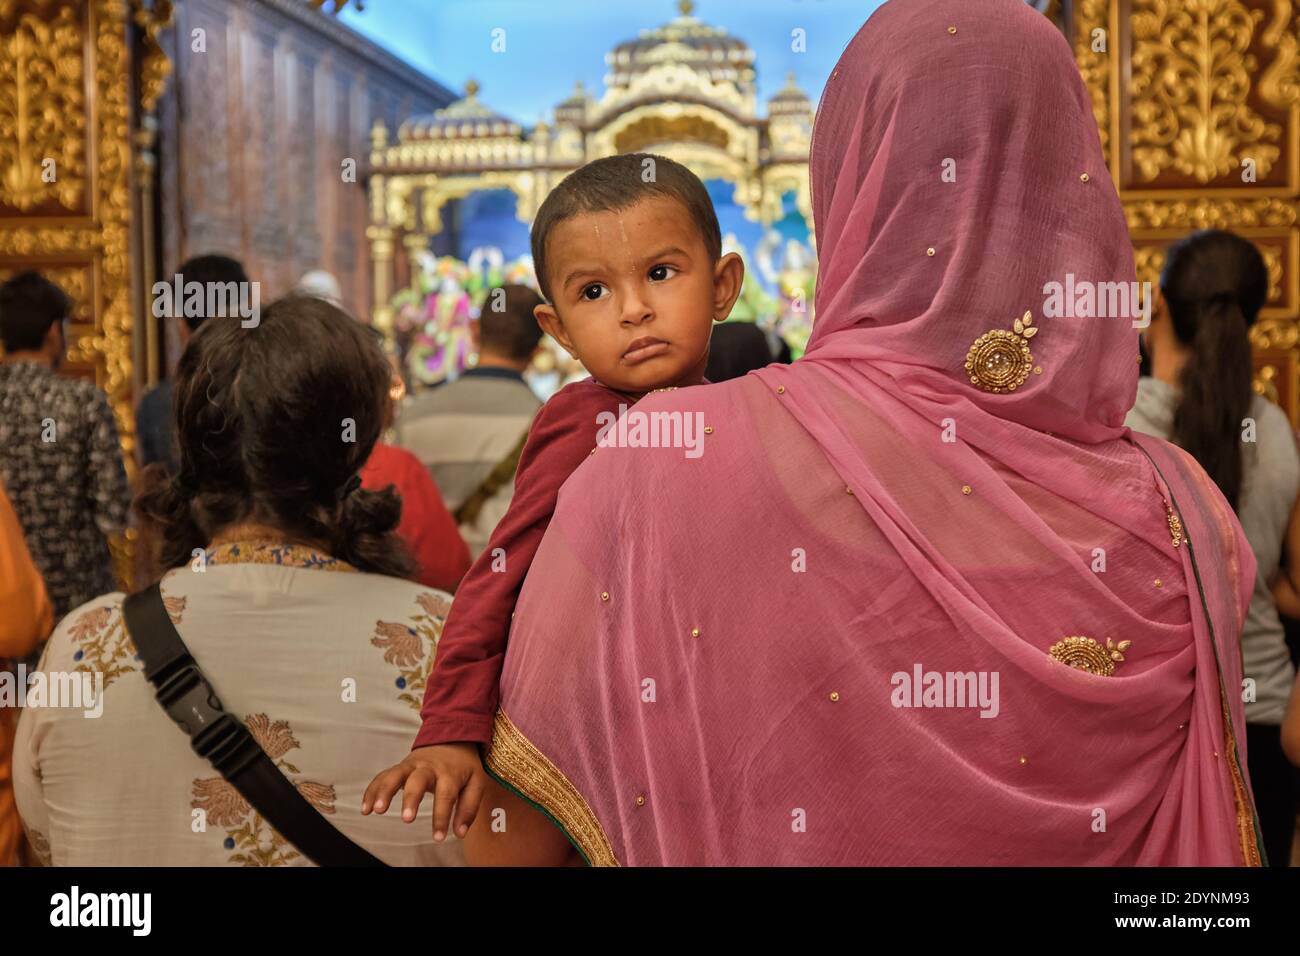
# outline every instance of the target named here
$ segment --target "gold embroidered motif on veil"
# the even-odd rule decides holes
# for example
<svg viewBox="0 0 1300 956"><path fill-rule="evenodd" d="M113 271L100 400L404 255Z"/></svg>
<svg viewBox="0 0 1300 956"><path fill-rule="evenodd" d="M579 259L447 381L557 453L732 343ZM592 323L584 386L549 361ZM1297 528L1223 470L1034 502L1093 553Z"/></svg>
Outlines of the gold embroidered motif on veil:
<svg viewBox="0 0 1300 956"><path fill-rule="evenodd" d="M1013 331L991 330L978 337L968 351L964 366L971 383L987 391L997 393L1013 391L1025 382L1034 366L1033 358L1027 341L1039 331L1034 325L1031 312L1027 311L1013 322Z"/></svg>

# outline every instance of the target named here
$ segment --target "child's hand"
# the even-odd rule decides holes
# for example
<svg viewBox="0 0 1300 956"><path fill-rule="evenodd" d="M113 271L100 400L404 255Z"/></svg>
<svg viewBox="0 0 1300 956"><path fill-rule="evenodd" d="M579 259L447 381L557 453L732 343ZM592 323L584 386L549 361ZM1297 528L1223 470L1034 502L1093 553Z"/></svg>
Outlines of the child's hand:
<svg viewBox="0 0 1300 956"><path fill-rule="evenodd" d="M389 801L399 789L403 791L402 821L409 823L415 820L419 806L426 792L434 794L433 838L436 843L445 839L454 804L456 808L455 833L462 838L475 819L484 791L486 780L479 757L477 745L468 743L449 743L414 749L400 763L378 774L368 786L363 797L362 815L370 814L372 808L379 813L385 813Z"/></svg>

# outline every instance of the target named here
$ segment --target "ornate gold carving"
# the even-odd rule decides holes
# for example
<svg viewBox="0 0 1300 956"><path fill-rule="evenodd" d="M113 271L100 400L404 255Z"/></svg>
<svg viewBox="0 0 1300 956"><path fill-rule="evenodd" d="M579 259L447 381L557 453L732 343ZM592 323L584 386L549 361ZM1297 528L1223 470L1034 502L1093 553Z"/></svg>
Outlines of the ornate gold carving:
<svg viewBox="0 0 1300 956"><path fill-rule="evenodd" d="M1099 676L1113 676L1116 663L1125 661L1123 652L1131 646L1131 640L1124 640L1116 644L1108 637L1104 647L1094 639L1084 636L1069 636L1059 641L1048 650L1050 656L1068 666Z"/></svg>
<svg viewBox="0 0 1300 956"><path fill-rule="evenodd" d="M1138 283L1150 282L1152 290L1158 287L1160 273L1165 261L1165 251L1163 246L1143 246L1135 249L1135 266Z"/></svg>
<svg viewBox="0 0 1300 956"><path fill-rule="evenodd" d="M102 244L99 231L93 228L25 227L0 228L0 257L29 257L48 254L59 255L71 253L93 252L99 249Z"/></svg>
<svg viewBox="0 0 1300 956"><path fill-rule="evenodd" d="M1298 75L1297 38L1291 31L1293 24L1292 0L1273 0L1274 14L1273 19L1261 38L1263 45L1277 49L1277 53L1258 80L1257 89L1262 100L1277 108L1289 107L1300 101L1300 79Z"/></svg>
<svg viewBox="0 0 1300 956"><path fill-rule="evenodd" d="M488 769L529 801L537 805L558 824L579 849L591 866L619 866L613 849L599 821L582 795L556 766L527 739L502 711L498 710L495 717L492 743L484 759Z"/></svg>
<svg viewBox="0 0 1300 956"><path fill-rule="evenodd" d="M1110 37L1106 41L1106 52L1093 52L1093 30L1108 31L1107 0L1083 0L1078 6L1075 50L1077 63L1089 93L1104 152L1108 152L1110 143Z"/></svg>
<svg viewBox="0 0 1300 956"><path fill-rule="evenodd" d="M82 39L78 23L71 7L63 7L52 22L45 22L30 12L19 17L15 32L0 40L0 203L25 211L52 198L69 210L79 210L85 195L85 108Z"/></svg>
<svg viewBox="0 0 1300 956"><path fill-rule="evenodd" d="M1293 200L1274 198L1247 200L1219 199L1206 196L1186 196L1167 200L1153 199L1125 202L1125 213L1130 230L1190 230L1211 228L1274 227L1296 226L1298 208Z"/></svg>
<svg viewBox="0 0 1300 956"><path fill-rule="evenodd" d="M69 347L70 357L95 364L96 379L113 407L129 475L134 476L130 288L130 167L128 9L125 0L90 0L89 4L61 5L46 23L29 12L18 16L16 29L0 39L0 201L26 211L51 198L86 217L69 222L40 215L6 219L0 230L0 259L27 260L3 263L7 271L28 267L32 259L76 300L78 316L94 324ZM134 540L130 533L111 542L114 561L124 585L129 586ZM56 183L41 182L41 162L47 155L56 159ZM94 136L94 169L86 169L86 129ZM87 51L93 51L94 73L87 85ZM13 9L0 8L0 16L12 17ZM94 37L85 37L87 25L94 25ZM53 4L41 4L40 11L57 9Z"/></svg>
<svg viewBox="0 0 1300 956"><path fill-rule="evenodd" d="M670 118L662 115L650 115L642 118L623 129L615 138L615 147L619 153L643 151L650 147L687 142L694 142L712 146L725 151L729 143L728 133L717 125L699 116L678 116Z"/></svg>
<svg viewBox="0 0 1300 956"><path fill-rule="evenodd" d="M1252 387L1254 392L1264 397L1275 404L1280 404L1280 396L1277 383L1279 371L1275 365L1265 365L1258 369L1252 381Z"/></svg>
<svg viewBox="0 0 1300 956"><path fill-rule="evenodd" d="M174 12L172 0L158 0L151 10L139 0L134 0L134 20L141 29L140 104L143 112L152 112L165 88L167 79L172 71L172 65L158 42L158 35L172 23Z"/></svg>
<svg viewBox="0 0 1300 956"><path fill-rule="evenodd" d="M1281 126L1266 121L1246 102L1257 65L1255 57L1248 53L1256 25L1263 17L1263 11L1247 9L1239 0L1133 0L1130 96L1134 126L1132 132L1133 162L1142 179L1150 182L1169 166L1205 184L1232 171L1244 157L1254 159L1260 176L1266 176L1280 155Z"/></svg>
<svg viewBox="0 0 1300 956"><path fill-rule="evenodd" d="M1284 277L1283 251L1279 246L1271 244L1261 244L1257 242L1257 246L1265 263L1268 276L1268 289L1265 303L1276 303L1282 301L1282 281Z"/></svg>
<svg viewBox="0 0 1300 956"><path fill-rule="evenodd" d="M1005 330L992 330L978 337L968 351L964 367L971 383L987 391L997 393L1013 391L1024 383L1034 365L1028 342L1039 330L1033 326L1032 314L1027 310L1023 317L1015 320L1012 333Z"/></svg>
<svg viewBox="0 0 1300 956"><path fill-rule="evenodd" d="M1249 330L1252 343L1257 350L1295 350L1300 343L1300 328L1295 317L1261 319Z"/></svg>

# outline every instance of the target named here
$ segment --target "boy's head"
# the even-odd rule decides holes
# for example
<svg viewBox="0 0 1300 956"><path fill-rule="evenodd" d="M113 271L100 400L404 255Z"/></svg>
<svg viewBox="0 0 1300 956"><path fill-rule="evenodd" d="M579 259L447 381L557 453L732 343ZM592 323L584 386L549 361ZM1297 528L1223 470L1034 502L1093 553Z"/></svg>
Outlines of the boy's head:
<svg viewBox="0 0 1300 956"><path fill-rule="evenodd" d="M536 308L537 321L601 383L630 393L699 382L707 360L711 322L726 319L740 291L744 266L736 254L722 255L718 220L702 182L685 167L665 157L635 153L595 160L567 176L543 202L532 228L532 252L539 285L548 302Z"/></svg>

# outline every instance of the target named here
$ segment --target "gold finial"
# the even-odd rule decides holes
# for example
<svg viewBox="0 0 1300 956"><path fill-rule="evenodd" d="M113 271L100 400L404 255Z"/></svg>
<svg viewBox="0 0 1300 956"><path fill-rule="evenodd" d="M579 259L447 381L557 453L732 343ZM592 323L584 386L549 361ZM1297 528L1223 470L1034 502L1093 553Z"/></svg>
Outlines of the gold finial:
<svg viewBox="0 0 1300 956"><path fill-rule="evenodd" d="M469 99L474 99L481 88L479 83L471 77L466 84L465 88L466 98Z"/></svg>
<svg viewBox="0 0 1300 956"><path fill-rule="evenodd" d="M690 16L693 12L695 6L693 0L679 0L678 5L678 9L681 15L685 17Z"/></svg>
<svg viewBox="0 0 1300 956"><path fill-rule="evenodd" d="M580 80L576 80L574 88L574 95L579 96L585 95L585 88L583 82Z"/></svg>

